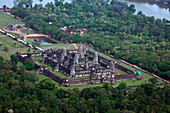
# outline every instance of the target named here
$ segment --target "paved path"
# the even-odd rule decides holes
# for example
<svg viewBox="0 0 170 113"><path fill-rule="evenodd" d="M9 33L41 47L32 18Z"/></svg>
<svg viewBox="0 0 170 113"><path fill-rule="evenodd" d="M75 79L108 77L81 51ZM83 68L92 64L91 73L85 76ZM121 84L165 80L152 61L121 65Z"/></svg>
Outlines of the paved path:
<svg viewBox="0 0 170 113"><path fill-rule="evenodd" d="M20 34L20 36L31 37L40 37L41 36L48 37L50 35L46 35L42 33L37 33L39 34L27 34L29 35L25 34Z"/></svg>
<svg viewBox="0 0 170 113"><path fill-rule="evenodd" d="M43 50L43 49L39 47L35 47L25 41L15 37L15 36L9 33L6 33L4 30L0 29L0 32L7 36L11 37L12 39L17 40L17 41L26 45L33 49L38 50Z"/></svg>
<svg viewBox="0 0 170 113"><path fill-rule="evenodd" d="M76 43L72 43L77 50L78 48L77 46Z"/></svg>

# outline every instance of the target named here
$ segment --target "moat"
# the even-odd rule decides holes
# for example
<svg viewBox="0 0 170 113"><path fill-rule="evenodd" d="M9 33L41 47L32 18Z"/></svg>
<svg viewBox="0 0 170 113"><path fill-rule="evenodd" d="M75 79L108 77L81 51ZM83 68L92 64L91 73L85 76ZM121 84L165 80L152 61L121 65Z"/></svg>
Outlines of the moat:
<svg viewBox="0 0 170 113"><path fill-rule="evenodd" d="M128 5L133 5L131 4L135 5L136 12L134 13L136 14L140 11L142 11L144 15L145 14L147 16L154 16L156 20L158 18L162 19L165 18L169 20L170 20L170 15L169 17L170 13L169 9L161 8L157 5L155 4L150 4L146 2L141 2L137 1L137 2L134 0L133 1L127 0L117 0L120 1L127 2Z"/></svg>
<svg viewBox="0 0 170 113"><path fill-rule="evenodd" d="M42 45L46 45L57 44L57 42L51 40L45 37L29 37L29 39L30 39L41 44Z"/></svg>

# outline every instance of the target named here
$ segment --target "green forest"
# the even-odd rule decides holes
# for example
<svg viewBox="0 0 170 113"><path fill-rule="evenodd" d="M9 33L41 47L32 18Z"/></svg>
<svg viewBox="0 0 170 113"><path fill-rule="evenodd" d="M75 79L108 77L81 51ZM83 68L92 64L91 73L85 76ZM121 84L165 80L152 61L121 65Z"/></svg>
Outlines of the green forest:
<svg viewBox="0 0 170 113"><path fill-rule="evenodd" d="M169 43L170 37L170 21L165 19L156 19L152 16L153 17L148 17L144 15L141 11L134 15L135 10L135 6L133 5L128 6L128 5L122 2L118 2L117 0L112 0L110 3L109 0L75 0L70 3L64 3L58 0L54 0L54 3L47 3L43 8L42 4L37 4L32 8L30 4L25 7L21 2L11 9L11 13L17 17L21 17L23 19L27 26L35 30L43 33L48 34L53 38L65 42L75 42L80 43L85 42L99 50L104 53L108 53L115 56L116 58L120 58L137 65L143 69L145 69L152 73L156 74L161 77L165 79L170 80L170 53L169 49L170 47ZM66 26L70 30L74 32L78 29L83 28L87 29L87 32L82 36L75 34L69 35L60 30L60 26ZM50 21L53 24L49 24Z"/></svg>
<svg viewBox="0 0 170 113"><path fill-rule="evenodd" d="M63 113L152 113L150 112L157 113L170 113L170 94L169 85L165 85L163 88L158 87L151 83L143 84L135 89L127 86L125 83L121 83L118 87L114 88L111 84L107 83L100 87L88 88L81 90L77 88L65 90L56 86L51 79L46 79L39 81L38 75L32 70L25 68L28 66L18 66L18 58L14 55L10 55L11 60L5 61L0 55L0 112L3 113Z"/></svg>

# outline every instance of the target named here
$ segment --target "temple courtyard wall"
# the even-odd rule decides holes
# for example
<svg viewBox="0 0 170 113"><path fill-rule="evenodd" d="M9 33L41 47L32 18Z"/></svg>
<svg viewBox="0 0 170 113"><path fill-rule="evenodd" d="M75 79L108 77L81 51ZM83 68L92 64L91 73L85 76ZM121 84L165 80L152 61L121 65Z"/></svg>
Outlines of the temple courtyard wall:
<svg viewBox="0 0 170 113"><path fill-rule="evenodd" d="M114 76L114 80L109 76L104 77L102 76L89 76L88 78L84 78L74 79L63 78L49 70L47 66L42 66L38 64L33 61L32 61L34 64L34 68L37 72L37 74L42 74L49 77L60 84L60 86L69 86L73 85L90 84L101 83L112 82L126 80L131 80L140 79L137 74L134 74L133 71L130 70L122 66L117 62L115 60L115 67L127 73L128 74L120 75L116 75ZM24 54L16 53L17 56L20 62L24 63L25 60L30 60L30 58L38 56L42 56L42 53L30 53ZM106 63L110 63L110 60L107 59L100 56L99 55L99 60L101 60ZM46 64L53 66L52 64L55 63L53 60L48 58L48 60L46 60ZM89 52L93 57L94 55L95 54L89 51Z"/></svg>

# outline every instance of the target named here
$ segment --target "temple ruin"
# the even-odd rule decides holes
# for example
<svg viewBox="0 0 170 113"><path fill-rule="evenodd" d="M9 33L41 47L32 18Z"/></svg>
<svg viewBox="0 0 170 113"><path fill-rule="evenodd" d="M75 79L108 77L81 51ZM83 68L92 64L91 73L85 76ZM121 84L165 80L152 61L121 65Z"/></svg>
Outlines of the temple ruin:
<svg viewBox="0 0 170 113"><path fill-rule="evenodd" d="M141 75L137 73L135 74L130 70L122 66L115 60L110 60L106 59L101 56L99 56L97 52L94 53L90 51L86 48L82 46L82 44L81 43L79 47L77 50L73 50L59 49L58 50L52 49L44 50L42 51L38 50L34 53L30 53L24 54L17 53L17 55L20 61L23 62L28 59L34 61L35 58L35 57L40 56L42 57L41 63L47 64L47 65L51 66L53 70L51 71L45 66L41 66L37 64L34 62L34 68L37 72L39 74L43 74L50 77L54 80L60 83L60 85L65 86L75 85L84 84L90 84L110 82L114 83L115 81L126 80L133 80L137 79L139 80L141 79ZM128 74L122 75L115 75L116 71L115 72L115 67L127 73ZM63 78L58 75L54 73L52 73L56 71L58 71L64 73L67 77Z"/></svg>

